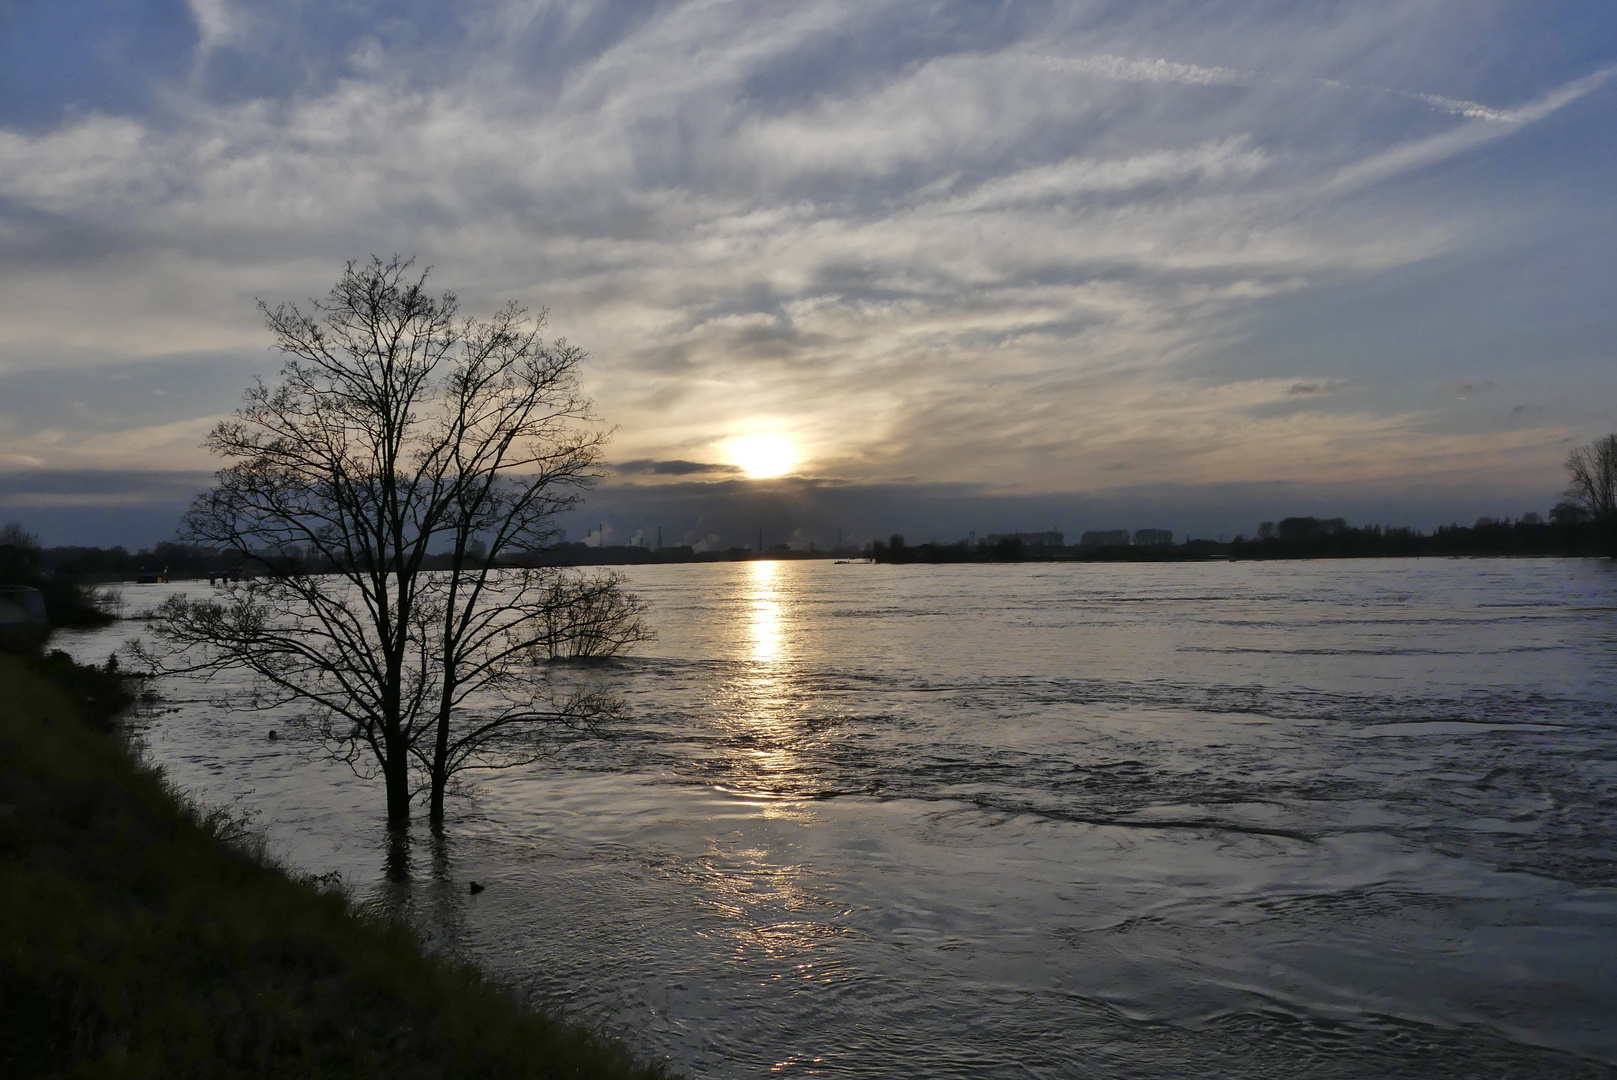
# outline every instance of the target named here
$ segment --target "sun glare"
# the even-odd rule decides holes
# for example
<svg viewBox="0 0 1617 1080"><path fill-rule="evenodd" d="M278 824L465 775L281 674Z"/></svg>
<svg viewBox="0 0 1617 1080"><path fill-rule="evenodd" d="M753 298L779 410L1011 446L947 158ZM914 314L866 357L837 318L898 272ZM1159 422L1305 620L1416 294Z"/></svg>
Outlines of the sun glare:
<svg viewBox="0 0 1617 1080"><path fill-rule="evenodd" d="M739 467L751 478L764 478L780 476L788 472L800 460L795 446L786 436L773 433L761 433L732 439L726 445L726 453L731 463Z"/></svg>

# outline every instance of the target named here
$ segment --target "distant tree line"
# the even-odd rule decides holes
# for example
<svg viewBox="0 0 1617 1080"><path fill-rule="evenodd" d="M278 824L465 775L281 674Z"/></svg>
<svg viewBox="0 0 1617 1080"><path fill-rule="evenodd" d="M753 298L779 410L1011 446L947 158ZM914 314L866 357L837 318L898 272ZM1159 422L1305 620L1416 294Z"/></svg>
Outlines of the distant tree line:
<svg viewBox="0 0 1617 1080"><path fill-rule="evenodd" d="M1563 502L1545 518L1531 512L1514 519L1480 518L1470 526L1451 524L1429 533L1409 527L1379 525L1351 526L1342 518L1291 517L1261 524L1253 537L1238 536L1230 544L1201 538L1174 544L1166 530L1085 532L1079 545L1034 546L1013 534L972 541L907 543L902 533L873 541L863 553L878 563L961 563L1053 560L1119 562L1246 558L1378 557L1440 555L1596 556L1610 554L1610 527L1572 504ZM247 555L169 541L131 552L123 547L62 546L44 549L31 539L23 549L0 545L0 583L46 584L64 610L84 584L155 577L252 576L272 567L304 573L328 573L336 569L319 556L296 547ZM750 546L697 552L690 544L656 548L570 542L502 556L498 563L509 566L589 567L751 560L760 557ZM848 557L852 551L799 551L782 544L767 552L765 557L798 559ZM427 555L423 570L448 568L452 555Z"/></svg>
<svg viewBox="0 0 1617 1080"><path fill-rule="evenodd" d="M123 546L105 547L72 545L44 548L30 537L25 560L38 575L81 582L102 583L157 578L251 577L272 567L293 569L305 574L328 573L340 569L329 560L298 545L246 554L195 544L164 542L132 552ZM597 545L565 541L530 551L505 553L498 558L498 565L517 567L581 567L748 560L759 556L752 548L739 546L701 552L686 544L655 548L630 545ZM849 551L801 551L779 543L766 554L771 558L826 558L850 555ZM451 552L425 555L422 570L449 569L455 558ZM6 526L21 533L21 526ZM0 559L15 557L1 554Z"/></svg>
<svg viewBox="0 0 1617 1080"><path fill-rule="evenodd" d="M1187 540L1184 544L1174 545L1167 530L1141 530L1135 535L1146 534L1148 539L1131 541L1127 529L1113 532L1084 534L1084 541L1077 545L1028 542L1028 534L994 535L977 544L965 539L946 544L932 541L911 547L901 534L873 541L867 550L869 558L876 563L954 563L1052 561L1094 561L1117 562L1148 561L1192 561L1227 556L1228 545L1206 540ZM1060 537L1059 533L1030 535Z"/></svg>
<svg viewBox="0 0 1617 1080"><path fill-rule="evenodd" d="M1529 512L1513 520L1481 517L1471 526L1452 524L1428 533L1413 528L1376 525L1350 526L1345 519L1298 516L1261 523L1254 538L1238 536L1230 543L1190 540L1174 545L1172 532L1157 529L1085 531L1077 546L1064 545L1061 532L991 536L980 544L963 541L908 546L901 534L873 542L867 550L872 561L883 563L925 563L1042 560L1103 561L1180 561L1204 559L1276 559L1422 556L1617 556L1617 433L1572 450L1564 462L1570 479L1563 498L1545 517Z"/></svg>
<svg viewBox="0 0 1617 1080"><path fill-rule="evenodd" d="M1469 555L1518 556L1617 556L1617 433L1572 450L1565 461L1569 482L1560 501L1545 518L1531 512L1513 520L1481 517L1470 527L1455 524L1441 527L1429 534L1405 527L1362 526L1354 529L1342 518L1293 517L1260 525L1255 539L1237 538L1229 549L1231 558L1316 558Z"/></svg>
<svg viewBox="0 0 1617 1080"><path fill-rule="evenodd" d="M1547 521L1532 512L1513 520L1484 517L1469 526L1452 524L1428 533L1411 528L1376 525L1353 527L1340 518L1293 517L1260 525L1256 538L1237 537L1228 547L1231 559L1384 557L1477 555L1482 556L1596 556L1606 553L1603 525L1568 514Z"/></svg>
<svg viewBox="0 0 1617 1080"><path fill-rule="evenodd" d="M1291 517L1261 524L1256 537L1237 536L1234 541L1190 540L1177 544L1094 544L1032 549L1012 537L975 545L965 541L908 545L901 534L871 543L868 553L873 562L898 564L969 563L1039 561L1130 562L1193 561L1215 559L1286 559L1441 556L1598 556L1610 553L1611 531L1606 522L1561 508L1549 521L1531 512L1513 520L1484 517L1469 525L1451 524L1427 533L1410 527L1371 525L1352 527L1342 518Z"/></svg>
<svg viewBox="0 0 1617 1080"><path fill-rule="evenodd" d="M41 567L46 573L92 581L104 581L131 578L148 575L202 576L240 571L247 560L233 553L223 553L212 548L175 542L164 542L132 552L122 546L104 547L70 545L39 549L38 556Z"/></svg>

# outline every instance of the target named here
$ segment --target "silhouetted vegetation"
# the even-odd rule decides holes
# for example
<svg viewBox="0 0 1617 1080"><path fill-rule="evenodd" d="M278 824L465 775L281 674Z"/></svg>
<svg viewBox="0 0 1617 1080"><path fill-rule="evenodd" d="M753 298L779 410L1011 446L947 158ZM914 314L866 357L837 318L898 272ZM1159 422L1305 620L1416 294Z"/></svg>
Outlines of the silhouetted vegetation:
<svg viewBox="0 0 1617 1080"><path fill-rule="evenodd" d="M328 883L291 878L274 866L236 818L190 806L106 728L116 696L105 693L110 681L128 696L115 669L82 667L59 653L46 657L0 656L0 903L0 1075L20 1077L114 1076L501 1077L657 1077L666 1071L639 1063L613 1041L523 1008L513 994L468 967L428 956L411 930L358 909Z"/></svg>
<svg viewBox="0 0 1617 1080"><path fill-rule="evenodd" d="M1023 534L993 535L976 544L966 539L944 544L934 541L914 546L904 544L902 536L895 534L889 541L875 540L865 552L876 563L916 563L920 564L1049 561L1125 562L1152 561L1194 561L1227 556L1229 546L1206 541L1191 541L1178 546L1156 540L1140 545L1128 544L1128 531L1121 530L1104 536L1122 538L1121 543L1082 543L1075 546L1029 543Z"/></svg>
<svg viewBox="0 0 1617 1080"><path fill-rule="evenodd" d="M131 552L121 546L106 548L73 545L44 549L41 557L53 571L95 581L132 580L145 576L202 577L239 571L244 561L241 556L207 547L176 542L161 542L149 548Z"/></svg>
<svg viewBox="0 0 1617 1080"><path fill-rule="evenodd" d="M1261 524L1254 539L1239 536L1230 542L1194 538L1174 545L1167 530L1143 529L1131 534L1123 529L1086 532L1078 546L1029 546L1022 535L992 536L977 544L965 540L908 546L900 535L872 542L864 554L877 563L963 563L1044 561L1125 562L1175 562L1220 559L1289 559L1423 556L1591 556L1604 554L1610 541L1610 528L1572 503L1562 503L1547 520L1532 512L1512 521L1483 518L1469 526L1452 524L1428 533L1411 528L1376 525L1352 527L1342 518L1293 517Z"/></svg>
<svg viewBox="0 0 1617 1080"><path fill-rule="evenodd" d="M1024 545L1021 539L1015 536L1006 536L995 540L988 548L988 556L996 561L1020 561L1024 555Z"/></svg>
<svg viewBox="0 0 1617 1080"><path fill-rule="evenodd" d="M1565 514L1550 522L1531 512L1513 521L1482 517L1470 526L1452 524L1428 533L1405 527L1370 525L1354 528L1339 518L1295 517L1260 525L1256 539L1237 538L1228 548L1231 558L1329 558L1449 556L1586 556L1603 554L1602 536L1596 524L1587 520L1571 520Z"/></svg>
<svg viewBox="0 0 1617 1080"><path fill-rule="evenodd" d="M135 686L141 679L121 671L116 657L110 657L104 665L79 664L63 651L53 650L47 653L41 650L31 653L10 653L37 676L54 684L71 702L79 718L90 727L107 733L115 729L117 717L136 700Z"/></svg>
<svg viewBox="0 0 1617 1080"><path fill-rule="evenodd" d="M1556 508L1566 516L1576 514L1592 524L1603 536L1606 554L1617 559L1617 434L1611 434L1570 452L1565 463L1569 476L1569 484L1565 491L1566 501Z"/></svg>
<svg viewBox="0 0 1617 1080"><path fill-rule="evenodd" d="M883 563L944 563L984 561L986 557L982 552L973 550L964 540L949 544L930 542L915 546L908 545L901 534L894 534L887 540L874 540L868 554L873 561Z"/></svg>
<svg viewBox="0 0 1617 1080"><path fill-rule="evenodd" d="M256 707L297 703L297 722L360 775L381 777L389 823L406 826L415 794L425 794L430 820L441 823L451 780L466 770L514 767L544 756L550 728L590 726L614 713L618 702L600 690L551 679L538 660L607 657L649 637L639 600L624 593L620 575L570 576L555 568L503 565L501 556L545 546L559 537L557 521L597 479L607 435L577 385L584 350L541 334L544 320L511 303L486 320L461 318L454 294L430 295L409 259L348 264L326 298L309 307L259 305L284 361L276 382L250 386L236 415L214 427L204 444L227 463L184 517L182 536L195 545L236 554L248 574L209 596L170 595L155 612L151 637L135 646L143 662L160 671L245 670L252 678L242 700Z"/></svg>
<svg viewBox="0 0 1617 1080"><path fill-rule="evenodd" d="M0 589L21 587L37 590L42 596L49 623L54 626L73 627L104 625L115 618L98 601L102 598L81 583L79 574L71 567L64 567L51 558L34 537L15 522L0 528Z"/></svg>

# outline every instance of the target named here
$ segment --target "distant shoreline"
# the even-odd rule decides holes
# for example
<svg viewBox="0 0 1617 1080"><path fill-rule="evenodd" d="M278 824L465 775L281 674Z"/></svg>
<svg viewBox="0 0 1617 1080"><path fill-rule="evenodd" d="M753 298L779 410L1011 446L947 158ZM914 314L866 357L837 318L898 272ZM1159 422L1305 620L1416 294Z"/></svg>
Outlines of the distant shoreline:
<svg viewBox="0 0 1617 1080"><path fill-rule="evenodd" d="M1497 558L1526 560L1607 558L1601 552L1533 552L1526 553L1476 552L1311 554L1261 554L1257 555L1144 553L1028 556L1012 560L983 558L971 559L936 559L874 560L862 553L827 553L757 554L749 552L736 556L725 553L682 558L614 559L615 551L609 547L599 560L558 563L524 562L531 566L586 567L729 564L740 562L830 562L839 564L940 566L944 565L1161 564L1256 562L1291 562L1354 559L1458 559ZM126 577L97 577L85 583L98 586L150 584ZM174 574L163 579L164 583L208 581L207 573Z"/></svg>
<svg viewBox="0 0 1617 1080"><path fill-rule="evenodd" d="M750 561L815 560L909 564L1016 563L1021 562L1148 563L1414 557L1503 557L1524 558L1617 556L1617 539L1603 521L1546 522L1529 516L1517 521L1481 520L1473 526L1450 525L1426 533L1404 527L1349 527L1339 519L1290 518L1263 528L1274 535L1225 541L1192 538L1179 543L1067 544L1038 542L1062 534L1017 534L985 540L909 545L898 535L857 546L798 549L782 543L761 551L751 545L700 551L689 545L656 548L636 545L598 546L575 541L501 559L503 565L527 567L601 567ZM294 556L271 555L239 556L168 542L150 551L67 547L47 549L40 554L50 573L91 585L133 584L252 575L270 561L293 572L320 573L330 568ZM422 569L450 569L449 556L428 556Z"/></svg>

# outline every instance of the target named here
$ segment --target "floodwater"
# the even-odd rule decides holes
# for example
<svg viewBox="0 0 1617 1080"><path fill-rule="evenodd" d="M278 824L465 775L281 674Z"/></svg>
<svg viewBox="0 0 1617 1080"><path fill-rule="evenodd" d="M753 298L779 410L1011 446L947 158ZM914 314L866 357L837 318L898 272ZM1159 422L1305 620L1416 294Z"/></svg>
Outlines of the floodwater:
<svg viewBox="0 0 1617 1080"><path fill-rule="evenodd" d="M774 561L635 568L660 638L599 675L629 702L612 738L561 744L550 762L477 779L438 845L419 826L410 885L385 882L381 791L290 739L265 737L276 718L220 711L203 688L175 683L144 727L151 754L184 789L251 815L290 862L313 873L341 872L357 893L406 913L439 943L694 1076L1156 1077L1617 1076L1617 571L1594 560L1392 560L1288 563L906 567ZM63 639L70 652L97 660L137 624ZM167 589L130 586L125 602L139 610Z"/></svg>

